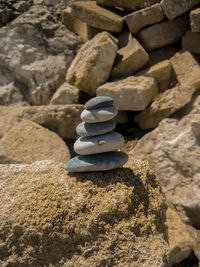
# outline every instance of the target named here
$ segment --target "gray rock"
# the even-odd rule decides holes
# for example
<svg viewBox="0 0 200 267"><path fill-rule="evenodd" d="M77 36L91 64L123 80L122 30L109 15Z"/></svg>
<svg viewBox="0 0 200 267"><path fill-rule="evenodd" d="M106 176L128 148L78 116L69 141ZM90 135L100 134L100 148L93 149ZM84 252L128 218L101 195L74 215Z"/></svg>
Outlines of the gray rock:
<svg viewBox="0 0 200 267"><path fill-rule="evenodd" d="M90 155L78 156L73 158L67 162L64 166L65 169L70 172L76 172L97 171L102 171L114 169L122 167L128 160L128 155L123 152L110 152L106 153L98 154L94 155Z"/></svg>
<svg viewBox="0 0 200 267"><path fill-rule="evenodd" d="M85 122L91 123L95 123L107 121L113 119L117 114L117 110L115 106L111 106L109 107L105 107L99 108L92 110L86 110L85 108L81 114L81 119Z"/></svg>
<svg viewBox="0 0 200 267"><path fill-rule="evenodd" d="M83 136L87 137L90 136L94 136L107 133L113 131L116 125L116 122L113 120L109 120L109 121L98 123L87 123L83 122L78 125L76 129L76 131L79 136Z"/></svg>
<svg viewBox="0 0 200 267"><path fill-rule="evenodd" d="M99 97L95 97L91 99L85 103L85 108L88 110L92 110L97 108L111 106L113 103L113 99L111 97L105 96L97 96Z"/></svg>
<svg viewBox="0 0 200 267"><path fill-rule="evenodd" d="M121 148L124 142L124 139L122 135L117 132L111 132L106 134L90 137L81 137L75 141L74 146L74 150L77 154L84 155L89 155L107 152L114 151L115 151Z"/></svg>

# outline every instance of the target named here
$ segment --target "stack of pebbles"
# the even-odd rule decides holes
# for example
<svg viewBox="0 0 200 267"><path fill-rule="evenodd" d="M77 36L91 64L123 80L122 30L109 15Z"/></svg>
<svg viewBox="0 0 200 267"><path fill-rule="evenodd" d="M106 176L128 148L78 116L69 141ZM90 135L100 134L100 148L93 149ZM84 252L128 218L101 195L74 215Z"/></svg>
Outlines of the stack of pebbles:
<svg viewBox="0 0 200 267"><path fill-rule="evenodd" d="M109 97L105 96L98 96L100 97L95 97L86 102L84 111L81 114L81 118L83 122L78 125L76 129L78 135L81 136L74 144L74 150L79 156L73 158L66 163L64 167L67 171L74 172L99 171L109 170L121 167L127 162L128 158L127 154L118 151L122 146L124 142L123 136L117 132L113 131L116 125L115 121L113 119L117 114L117 110L113 103L113 99Z"/></svg>

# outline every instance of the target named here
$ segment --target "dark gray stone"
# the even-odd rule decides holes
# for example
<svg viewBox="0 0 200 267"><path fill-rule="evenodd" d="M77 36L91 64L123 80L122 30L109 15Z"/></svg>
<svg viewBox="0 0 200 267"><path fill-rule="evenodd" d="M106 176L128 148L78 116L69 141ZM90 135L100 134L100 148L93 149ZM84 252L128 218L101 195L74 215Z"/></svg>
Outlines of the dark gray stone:
<svg viewBox="0 0 200 267"><path fill-rule="evenodd" d="M73 158L67 162L64 166L65 169L70 172L81 172L98 171L102 171L114 169L122 167L128 160L128 155L123 152L109 152L107 153L102 153L102 154L78 156Z"/></svg>
<svg viewBox="0 0 200 267"><path fill-rule="evenodd" d="M97 96L99 97L95 97L91 99L85 103L85 107L87 110L91 110L102 107L107 107L112 105L113 103L113 99L111 97L105 96Z"/></svg>
<svg viewBox="0 0 200 267"><path fill-rule="evenodd" d="M116 125L116 122L113 120L109 120L109 121L98 123L89 123L83 122L79 124L76 128L76 131L79 136L89 137L90 136L95 136L107 133L113 131Z"/></svg>

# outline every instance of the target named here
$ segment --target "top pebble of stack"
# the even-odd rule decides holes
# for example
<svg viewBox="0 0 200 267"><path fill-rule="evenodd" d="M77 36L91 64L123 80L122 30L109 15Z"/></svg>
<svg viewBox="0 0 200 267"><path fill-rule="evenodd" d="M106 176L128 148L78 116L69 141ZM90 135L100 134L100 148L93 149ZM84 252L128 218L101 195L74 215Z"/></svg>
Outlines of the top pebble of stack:
<svg viewBox="0 0 200 267"><path fill-rule="evenodd" d="M113 99L110 97L104 96L101 96L93 98L86 102L85 107L88 110L92 110L98 108L112 106L113 104Z"/></svg>

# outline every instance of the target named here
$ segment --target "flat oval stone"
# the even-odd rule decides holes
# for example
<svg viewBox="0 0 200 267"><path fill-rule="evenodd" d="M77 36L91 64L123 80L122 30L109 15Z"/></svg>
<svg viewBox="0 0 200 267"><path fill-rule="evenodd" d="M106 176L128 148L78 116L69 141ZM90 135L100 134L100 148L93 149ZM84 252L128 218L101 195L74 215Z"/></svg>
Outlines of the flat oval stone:
<svg viewBox="0 0 200 267"><path fill-rule="evenodd" d="M111 106L109 107L103 107L91 110L86 110L86 109L82 111L81 115L81 119L85 122L90 123L95 123L107 121L112 119L116 116L118 111L117 110L115 106Z"/></svg>
<svg viewBox="0 0 200 267"><path fill-rule="evenodd" d="M128 155L123 152L109 152L100 154L92 155L80 155L69 160L64 166L65 169L70 172L79 172L100 171L104 171L119 168L123 166L128 160Z"/></svg>
<svg viewBox="0 0 200 267"><path fill-rule="evenodd" d="M113 131L115 129L116 123L114 120L109 120L109 121L97 123L89 123L83 122L79 124L76 128L76 131L79 136L86 136L84 137L93 136L104 134Z"/></svg>
<svg viewBox="0 0 200 267"><path fill-rule="evenodd" d="M95 97L91 99L85 103L85 107L87 110L91 110L102 107L112 106L113 102L113 99L111 97L105 96L97 96L99 97Z"/></svg>
<svg viewBox="0 0 200 267"><path fill-rule="evenodd" d="M78 154L82 155L86 155L102 153L111 151L115 151L122 147L124 140L123 136L120 133L116 132L111 132L106 134L90 137L81 137L75 141L74 146L74 151Z"/></svg>

